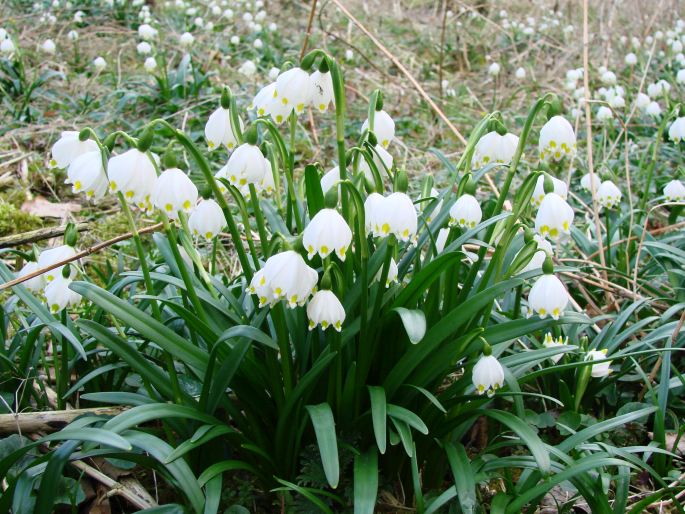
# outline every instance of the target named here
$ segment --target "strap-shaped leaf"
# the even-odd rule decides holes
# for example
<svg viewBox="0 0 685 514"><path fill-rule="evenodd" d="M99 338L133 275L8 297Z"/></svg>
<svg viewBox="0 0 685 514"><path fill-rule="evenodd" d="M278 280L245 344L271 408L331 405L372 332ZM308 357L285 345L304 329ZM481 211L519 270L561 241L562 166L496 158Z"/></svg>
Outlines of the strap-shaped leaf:
<svg viewBox="0 0 685 514"><path fill-rule="evenodd" d="M444 445L450 467L453 475L459 503L463 512L467 514L473 513L477 503L476 498L474 473L464 447L460 443L454 444L448 442Z"/></svg>
<svg viewBox="0 0 685 514"><path fill-rule="evenodd" d="M378 456L375 448L371 447L367 452L355 456L354 463L354 514L373 514L376 502L378 485Z"/></svg>
<svg viewBox="0 0 685 514"><path fill-rule="evenodd" d="M409 309L401 307L393 308L392 310L398 313L402 321L403 325L411 343L416 344L422 340L426 332L426 320L424 312L418 309Z"/></svg>
<svg viewBox="0 0 685 514"><path fill-rule="evenodd" d="M405 408L391 404L387 404L387 413L391 417L402 421L425 435L429 432L428 428L418 415Z"/></svg>
<svg viewBox="0 0 685 514"><path fill-rule="evenodd" d="M327 479L329 484L332 488L336 488L339 482L339 463L337 442L337 438L335 430L335 424L331 407L327 402L322 404L306 406L314 427L323 467Z"/></svg>
<svg viewBox="0 0 685 514"><path fill-rule="evenodd" d="M368 386L370 397L372 420L374 434L378 448L381 454L385 454L387 443L387 431L386 427L387 413L387 408L385 390L379 386Z"/></svg>

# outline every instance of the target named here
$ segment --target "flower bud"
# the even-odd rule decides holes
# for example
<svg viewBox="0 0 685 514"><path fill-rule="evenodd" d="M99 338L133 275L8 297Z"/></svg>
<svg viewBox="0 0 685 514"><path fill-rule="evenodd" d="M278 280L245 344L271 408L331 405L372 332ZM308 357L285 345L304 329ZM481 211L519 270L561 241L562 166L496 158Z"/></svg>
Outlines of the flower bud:
<svg viewBox="0 0 685 514"><path fill-rule="evenodd" d="M316 50L310 52L301 60L300 64L300 68L305 71L309 71L312 67L315 60L318 54Z"/></svg>
<svg viewBox="0 0 685 514"><path fill-rule="evenodd" d="M138 142L137 148L141 152L146 152L150 149L153 140L154 134L152 130L148 128L143 133Z"/></svg>
<svg viewBox="0 0 685 514"><path fill-rule="evenodd" d="M224 86L221 96L221 107L224 109L229 109L231 101L231 91L229 87L228 86Z"/></svg>
<svg viewBox="0 0 685 514"><path fill-rule="evenodd" d="M547 255L543 263L542 267L543 273L549 275L554 273L554 267L553 262L550 256L548 255Z"/></svg>
<svg viewBox="0 0 685 514"><path fill-rule="evenodd" d="M379 90L378 93L375 108L376 111L380 111L383 110L384 99L382 91Z"/></svg>
<svg viewBox="0 0 685 514"><path fill-rule="evenodd" d="M70 278L71 276L71 265L69 264L67 264L63 266L62 271L62 278Z"/></svg>
<svg viewBox="0 0 685 514"><path fill-rule="evenodd" d="M546 174L544 176L543 189L545 194L555 192L554 184L552 179L550 175Z"/></svg>
<svg viewBox="0 0 685 514"><path fill-rule="evenodd" d="M547 116L548 120L555 116L560 115L563 111L563 105L560 98L558 96L554 95L553 99L548 103Z"/></svg>
<svg viewBox="0 0 685 514"><path fill-rule="evenodd" d="M529 243L534 240L534 232L530 227L526 227L524 231L524 241L526 244Z"/></svg>
<svg viewBox="0 0 685 514"><path fill-rule="evenodd" d="M330 187L325 193L325 207L331 209L335 209L337 205L338 201L338 188Z"/></svg>
<svg viewBox="0 0 685 514"><path fill-rule="evenodd" d="M164 153L162 157L162 168L168 169L177 168L177 159L175 154L172 149L172 145L169 145Z"/></svg>
<svg viewBox="0 0 685 514"><path fill-rule="evenodd" d="M395 176L395 191L406 193L408 189L408 176L405 170L398 170Z"/></svg>
<svg viewBox="0 0 685 514"><path fill-rule="evenodd" d="M68 246L75 247L78 240L78 231L73 223L69 223L65 229L64 238L64 243Z"/></svg>
<svg viewBox="0 0 685 514"><path fill-rule="evenodd" d="M251 145L256 145L258 137L256 125L254 124L251 126L245 131L244 136L245 142Z"/></svg>
<svg viewBox="0 0 685 514"><path fill-rule="evenodd" d="M91 131L89 128L88 128L81 130L79 133L79 140L82 142L84 142L89 139Z"/></svg>
<svg viewBox="0 0 685 514"><path fill-rule="evenodd" d="M369 131L367 135L367 140L371 146L375 147L378 143L378 140L375 134L371 131Z"/></svg>

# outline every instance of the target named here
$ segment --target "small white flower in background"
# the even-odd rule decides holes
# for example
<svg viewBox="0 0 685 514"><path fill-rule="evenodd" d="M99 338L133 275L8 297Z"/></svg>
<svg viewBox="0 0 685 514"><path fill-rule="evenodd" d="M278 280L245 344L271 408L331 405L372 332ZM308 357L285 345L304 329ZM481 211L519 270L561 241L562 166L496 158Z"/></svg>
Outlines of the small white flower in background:
<svg viewBox="0 0 685 514"><path fill-rule="evenodd" d="M544 176L540 176L537 181L531 200L531 204L539 207L544 199L546 194L544 190ZM554 187L553 192L566 201L568 193L566 183L559 179L550 176Z"/></svg>
<svg viewBox="0 0 685 514"><path fill-rule="evenodd" d="M39 275L23 282L22 285L32 292L38 292L42 290L45 284L45 280L44 275ZM39 267L38 263L34 261L28 261L16 275L17 278L22 278L31 274L37 271Z"/></svg>
<svg viewBox="0 0 685 514"><path fill-rule="evenodd" d="M502 387L504 382L504 370L497 358L492 355L482 355L472 370L472 381L475 388L479 395L486 394L491 397L495 394L496 390Z"/></svg>
<svg viewBox="0 0 685 514"><path fill-rule="evenodd" d="M237 138L232 129L231 123L230 110L219 106L209 117L204 129L209 151L213 150L218 148L223 145L231 151L237 143ZM243 127L242 119L238 118L241 131Z"/></svg>
<svg viewBox="0 0 685 514"><path fill-rule="evenodd" d="M271 22L268 26L268 30L271 32L274 32L278 30L278 26L275 22Z"/></svg>
<svg viewBox="0 0 685 514"><path fill-rule="evenodd" d="M605 180L600 186L597 192L597 198L602 207L608 208L610 209L619 204L622 196L620 189L610 180Z"/></svg>
<svg viewBox="0 0 685 514"><path fill-rule="evenodd" d="M240 42L240 37L236 35L233 35L230 39L230 43L233 45L238 45Z"/></svg>
<svg viewBox="0 0 685 514"><path fill-rule="evenodd" d="M146 41L153 39L157 36L158 31L149 24L141 24L138 28L138 36L142 39Z"/></svg>
<svg viewBox="0 0 685 514"><path fill-rule="evenodd" d="M184 32L179 38L179 42L180 44L183 48L187 48L189 47L193 44L194 40L195 39L193 35L188 32Z"/></svg>
<svg viewBox="0 0 685 514"><path fill-rule="evenodd" d="M83 192L88 199L98 199L104 196L108 188L108 181L102 161L102 153L98 150L85 153L75 158L68 166L66 184L72 184L72 192L77 193Z"/></svg>
<svg viewBox="0 0 685 514"><path fill-rule="evenodd" d="M609 102L611 107L615 109L620 109L624 108L626 104L625 101L624 97L619 95L614 95Z"/></svg>
<svg viewBox="0 0 685 514"><path fill-rule="evenodd" d="M49 163L50 167L66 168L79 156L89 152L98 151L99 153L99 148L97 144L94 140L88 139L82 142L79 137L79 132L75 131L63 131L60 138L54 145L51 150L52 157Z"/></svg>
<svg viewBox="0 0 685 514"><path fill-rule="evenodd" d="M677 180L672 180L664 187L663 192L664 195L669 202L681 202L685 201L685 185L681 181Z"/></svg>
<svg viewBox="0 0 685 514"><path fill-rule="evenodd" d="M662 96L666 96L670 92L671 86L666 80L660 80L654 83L653 83L648 86L647 93L651 98L658 98Z"/></svg>
<svg viewBox="0 0 685 514"><path fill-rule="evenodd" d="M197 188L189 177L181 170L177 168L172 168L164 171L160 174L155 183L151 196L153 205L164 212L172 219L177 219L179 210L189 214L197 203L198 196L198 192Z"/></svg>
<svg viewBox="0 0 685 514"><path fill-rule="evenodd" d="M238 187L252 184L256 185L261 183L269 169L268 165L268 161L263 155L258 146L247 143L242 143L231 155L226 166L226 177L231 184Z"/></svg>
<svg viewBox="0 0 685 514"><path fill-rule="evenodd" d="M204 26L204 22L203 18L199 17L196 17L193 22L193 24L199 28L201 28Z"/></svg>
<svg viewBox="0 0 685 514"><path fill-rule="evenodd" d="M442 253L445 247L449 233L449 228L443 228L439 230L435 243L436 249L438 254Z"/></svg>
<svg viewBox="0 0 685 514"><path fill-rule="evenodd" d="M311 74L312 89L312 93L310 101L310 106L317 108L321 113L325 112L330 104L334 103L334 93L331 73L327 71L322 73L318 70Z"/></svg>
<svg viewBox="0 0 685 514"><path fill-rule="evenodd" d="M557 194L552 192L547 194L542 201L535 218L535 228L536 232L545 237L557 240L564 234L569 234L574 217L574 212L572 208L562 197Z"/></svg>
<svg viewBox="0 0 685 514"><path fill-rule="evenodd" d="M559 336L559 337L555 339L550 332L549 332L544 335L543 346L546 348L550 348L563 347L567 345L568 341L568 337ZM556 364L563 357L563 353L559 353L549 358Z"/></svg>
<svg viewBox="0 0 685 514"><path fill-rule="evenodd" d="M607 70L602 73L601 79L604 84L608 85L612 85L616 84L617 79L615 74L611 71Z"/></svg>
<svg viewBox="0 0 685 514"><path fill-rule="evenodd" d="M273 67L269 70L268 74L268 78L273 81L275 81L278 76L280 72L280 69L275 67Z"/></svg>
<svg viewBox="0 0 685 514"><path fill-rule="evenodd" d="M560 279L553 274L544 274L538 278L531 288L528 299L529 307L543 319L549 314L553 319L558 320L566 307L569 299L568 292Z"/></svg>
<svg viewBox="0 0 685 514"><path fill-rule="evenodd" d="M136 148L132 148L122 154L110 158L107 168L110 192L116 193L121 192L128 203L132 203L144 210L152 210L152 205L150 199L157 177L155 167L150 157ZM153 158L157 161L157 157L153 154Z"/></svg>
<svg viewBox="0 0 685 514"><path fill-rule="evenodd" d="M0 41L8 38L9 37L8 34L7 30L1 27L0 28Z"/></svg>
<svg viewBox="0 0 685 514"><path fill-rule="evenodd" d="M84 12L79 10L74 13L74 15L73 19L75 23L82 23L84 18L85 14Z"/></svg>
<svg viewBox="0 0 685 514"><path fill-rule="evenodd" d="M334 166L336 167L332 168L323 175L320 181L323 193L326 194L340 179L340 175L339 166Z"/></svg>
<svg viewBox="0 0 685 514"><path fill-rule="evenodd" d="M522 269L520 273L524 273L535 270L541 269L547 256L553 256L553 248L551 243L538 234L534 234L534 239L537 243L537 250L527 265Z"/></svg>
<svg viewBox="0 0 685 514"><path fill-rule="evenodd" d="M637 64L637 58L636 54L632 53L628 53L625 57L625 64L629 66L633 66Z"/></svg>
<svg viewBox="0 0 685 514"><path fill-rule="evenodd" d="M500 65L496 62L492 62L488 68L488 74L492 76L495 76L499 75L501 69Z"/></svg>
<svg viewBox="0 0 685 514"><path fill-rule="evenodd" d="M44 52L48 54L55 54L56 50L56 46L53 40L52 39L48 39L43 42L43 43L41 47Z"/></svg>
<svg viewBox="0 0 685 514"><path fill-rule="evenodd" d="M597 112L597 117L598 121L605 122L609 121L614 118L613 117L613 113L611 109L609 107L605 106L600 106Z"/></svg>
<svg viewBox="0 0 685 514"><path fill-rule="evenodd" d="M5 56L10 56L14 53L16 49L14 44L12 40L8 38L0 42L0 53Z"/></svg>
<svg viewBox="0 0 685 514"><path fill-rule="evenodd" d="M257 66L252 60L247 60L239 67L238 72L248 77L253 77L257 70Z"/></svg>
<svg viewBox="0 0 685 514"><path fill-rule="evenodd" d="M673 122L669 128L669 137L674 143L678 144L685 139L685 117L679 117Z"/></svg>
<svg viewBox="0 0 685 514"><path fill-rule="evenodd" d="M655 101L653 101L649 103L650 104L646 107L645 111L648 115L656 118L660 116L661 114L661 110L660 105Z"/></svg>
<svg viewBox="0 0 685 514"><path fill-rule="evenodd" d="M372 153L374 162L382 178L386 175L386 170L392 170L394 159L380 144L376 144ZM373 174L370 167L365 158L360 156L358 167L359 171L364 173L365 176L368 181L373 182Z"/></svg>
<svg viewBox="0 0 685 514"><path fill-rule="evenodd" d="M308 266L300 254L292 250L288 250L272 256L267 260L263 268L255 274L248 288L248 292L259 297L260 306L273 305L281 299L285 300L287 306L291 308L304 305L307 300L314 290L318 280L318 275L316 271Z"/></svg>
<svg viewBox="0 0 685 514"><path fill-rule="evenodd" d="M229 19L233 18L234 16L234 11L231 9L225 9L222 14L223 17Z"/></svg>
<svg viewBox="0 0 685 514"><path fill-rule="evenodd" d="M107 66L107 62L106 61L103 57L99 56L93 60L93 65L96 70L96 71L100 71L104 70Z"/></svg>
<svg viewBox="0 0 685 514"><path fill-rule="evenodd" d="M394 258L391 258L388 270L388 274L386 280L385 287L388 288L393 283L398 283L398 276L399 270ZM374 280L380 281L382 273L382 269L379 270Z"/></svg>
<svg viewBox="0 0 685 514"><path fill-rule="evenodd" d="M222 210L216 201L210 199L203 200L195 207L189 217L188 222L189 228L194 235L203 237L209 241L219 234L226 224L225 218Z"/></svg>
<svg viewBox="0 0 685 514"><path fill-rule="evenodd" d="M68 32L67 37L72 42L77 40L79 36L78 32L74 30L72 30Z"/></svg>
<svg viewBox="0 0 685 514"><path fill-rule="evenodd" d="M551 159L557 161L566 156L573 157L576 152L576 136L572 126L564 117L557 115L549 119L542 128L540 132L539 147L540 159L549 161Z"/></svg>
<svg viewBox="0 0 685 514"><path fill-rule="evenodd" d="M253 47L256 49L262 49L263 47L263 43L261 39L258 38L253 41Z"/></svg>
<svg viewBox="0 0 685 514"><path fill-rule="evenodd" d="M426 223L431 223L433 215L438 214L442 209L443 204L443 200L440 199L432 210L430 215L426 216ZM434 202L427 200L423 199L425 200L421 204L416 204L417 212L422 212ZM430 193L426 198L434 199L438 199L439 195L439 191L435 188L431 188Z"/></svg>
<svg viewBox="0 0 685 514"><path fill-rule="evenodd" d="M683 45L681 41L676 39L676 40L672 42L671 49L674 53L678 53L683 51Z"/></svg>
<svg viewBox="0 0 685 514"><path fill-rule="evenodd" d="M643 93L638 93L638 94L635 101L638 108L644 111L650 104L651 103L651 99L650 98L647 94Z"/></svg>
<svg viewBox="0 0 685 514"><path fill-rule="evenodd" d="M65 278L60 275L48 284L47 285L44 290L44 295L48 306L52 313L59 313L63 308L79 305L82 296L68 288L72 281L71 279Z"/></svg>
<svg viewBox="0 0 685 514"><path fill-rule="evenodd" d="M480 222L482 218L482 210L476 198L470 194L464 194L457 199L450 209L449 214L449 226L451 227L458 226L464 228L475 228Z"/></svg>
<svg viewBox="0 0 685 514"><path fill-rule="evenodd" d="M308 326L311 331L319 324L324 331L331 326L340 333L346 314L344 308L335 294L329 290L322 290L315 293L312 297L307 306L307 316L309 320Z"/></svg>
<svg viewBox="0 0 685 514"><path fill-rule="evenodd" d="M595 378L602 378L607 376L612 373L612 369L610 367L612 361L607 361L598 364L592 365L591 370L591 376ZM592 350L588 351L585 357L585 361L593 361L602 360L606 359L607 355L607 349L600 350Z"/></svg>
<svg viewBox="0 0 685 514"><path fill-rule="evenodd" d="M76 253L76 249L68 245L62 245L57 247L52 248L41 251L37 262L38 268L44 268L63 261L73 258ZM45 272L43 276L46 283L52 282L54 280L62 277L62 272L64 265ZM75 271L72 265L71 270L71 277L75 276Z"/></svg>
<svg viewBox="0 0 685 514"><path fill-rule="evenodd" d="M153 57L150 57L146 58L143 65L145 70L150 73L154 71L157 67L157 63L155 58Z"/></svg>
<svg viewBox="0 0 685 514"><path fill-rule="evenodd" d="M579 69L572 69L567 71L566 73L566 77L567 81L575 83L582 78L583 73L583 69L581 68L577 68Z"/></svg>
<svg viewBox="0 0 685 514"><path fill-rule="evenodd" d="M310 261L317 253L322 259L334 252L343 262L352 240L352 232L344 218L334 209L324 208L315 215L304 230L303 234L302 243L308 254Z"/></svg>
<svg viewBox="0 0 685 514"><path fill-rule="evenodd" d="M494 163L508 165L511 161L516 151L519 141L519 137L510 133L503 135L498 134L495 130L486 134L480 138L475 147L472 159L472 168L478 169L488 164Z"/></svg>
<svg viewBox="0 0 685 514"><path fill-rule="evenodd" d="M379 143L386 149L395 137L395 123L389 114L383 110L374 112L374 126L373 131L377 138ZM369 121L368 119L362 124L361 133L369 129Z"/></svg>
<svg viewBox="0 0 685 514"><path fill-rule="evenodd" d="M405 193L395 192L386 197L373 192L367 199L365 203L365 214L367 218L367 227L372 221L371 229L376 237L384 237L394 234L397 239L404 242L415 241L418 221L416 210L412 201Z"/></svg>
<svg viewBox="0 0 685 514"><path fill-rule="evenodd" d="M596 174L591 175L590 173L584 175L581 179L581 187L585 190L591 192L592 190L592 184L594 181L594 188L597 192L602 182Z"/></svg>
<svg viewBox="0 0 685 514"><path fill-rule="evenodd" d="M141 41L137 46L137 52L142 55L147 55L151 53L152 51L152 47L148 42L144 41Z"/></svg>
<svg viewBox="0 0 685 514"><path fill-rule="evenodd" d="M298 67L294 67L280 74L276 81L275 98L288 109L288 115L293 109L296 114L301 114L306 106L310 104L312 98L313 90L312 82L308 73Z"/></svg>
<svg viewBox="0 0 685 514"><path fill-rule="evenodd" d="M524 79L526 76L526 70L522 67L518 67L515 73L515 77L520 80Z"/></svg>
<svg viewBox="0 0 685 514"><path fill-rule="evenodd" d="M348 61L352 61L354 58L354 53L351 49L347 49L345 52L345 60Z"/></svg>
<svg viewBox="0 0 685 514"><path fill-rule="evenodd" d="M245 12L242 17L243 21L244 21L248 23L252 21L253 19L253 15L249 12Z"/></svg>

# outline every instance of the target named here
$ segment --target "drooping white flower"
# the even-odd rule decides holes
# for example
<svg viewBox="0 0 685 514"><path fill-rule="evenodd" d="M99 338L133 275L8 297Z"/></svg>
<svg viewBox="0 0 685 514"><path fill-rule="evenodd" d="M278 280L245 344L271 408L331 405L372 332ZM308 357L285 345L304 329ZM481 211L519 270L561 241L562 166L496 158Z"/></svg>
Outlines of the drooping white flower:
<svg viewBox="0 0 685 514"><path fill-rule="evenodd" d="M609 107L605 106L600 106L597 112L597 120L601 122L605 122L609 121L614 118L613 117L613 113L611 109Z"/></svg>
<svg viewBox="0 0 685 514"><path fill-rule="evenodd" d="M443 204L443 200L441 198L435 205L430 214L426 216L426 222L429 223L433 220L433 215L440 213L442 209ZM432 201L425 200L419 205L417 205L417 211L422 212L435 202ZM439 191L432 187L430 193L427 198L438 199L439 195Z"/></svg>
<svg viewBox="0 0 685 514"><path fill-rule="evenodd" d="M74 42L78 40L79 36L78 32L76 30L72 30L68 32L67 37L70 41Z"/></svg>
<svg viewBox="0 0 685 514"><path fill-rule="evenodd" d="M288 115L293 109L296 114L301 114L306 106L311 103L313 92L313 88L312 81L308 73L298 67L294 67L280 74L276 81L275 93L279 102L288 109Z"/></svg>
<svg viewBox="0 0 685 514"><path fill-rule="evenodd" d="M444 249L450 232L449 228L443 228L439 230L439 231L435 241L436 251L438 254L442 253Z"/></svg>
<svg viewBox="0 0 685 514"><path fill-rule="evenodd" d="M70 259L76 254L76 250L72 246L66 245L62 245L57 247L52 248L41 251L38 258L38 268L44 268L63 261ZM63 265L45 272L44 277L45 283L51 282L57 278L62 276ZM75 275L75 272L72 267L71 275Z"/></svg>
<svg viewBox="0 0 685 514"><path fill-rule="evenodd" d="M195 39L193 35L188 32L184 32L179 38L179 42L182 48L189 48L193 43Z"/></svg>
<svg viewBox="0 0 685 514"><path fill-rule="evenodd" d="M142 209L151 210L152 206L150 199L157 177L155 167L150 157L136 148L132 148L122 154L110 158L107 168L110 192L116 193L121 192L126 200Z"/></svg>
<svg viewBox="0 0 685 514"><path fill-rule="evenodd" d="M678 71L676 79L679 84L685 84L685 69L682 69Z"/></svg>
<svg viewBox="0 0 685 514"><path fill-rule="evenodd" d="M449 214L450 217L449 222L449 227L458 226L464 228L474 228L479 224L482 218L482 210L476 198L470 194L464 194L457 199L450 209Z"/></svg>
<svg viewBox="0 0 685 514"><path fill-rule="evenodd" d="M230 110L219 106L209 117L205 127L205 135L209 151L213 150L223 145L230 150L234 148L238 140L232 129L231 123ZM239 117L238 119L241 131L243 127L243 121Z"/></svg>
<svg viewBox="0 0 685 514"><path fill-rule="evenodd" d="M47 305L52 313L58 313L64 308L78 305L81 300L81 295L70 289L69 286L73 280L65 278L60 275L45 286L44 293Z"/></svg>
<svg viewBox="0 0 685 514"><path fill-rule="evenodd" d="M273 81L275 81L279 74L280 73L280 69L276 67L271 67L268 73L268 78Z"/></svg>
<svg viewBox="0 0 685 514"><path fill-rule="evenodd" d="M270 106L276 96L276 83L274 82L262 87L248 106L248 109L256 109L258 116L270 115Z"/></svg>
<svg viewBox="0 0 685 514"><path fill-rule="evenodd" d="M540 132L539 147L540 159L549 161L551 159L557 161L565 156L574 157L576 150L576 137L572 126L564 117L557 115L549 119L542 128Z"/></svg>
<svg viewBox="0 0 685 514"><path fill-rule="evenodd" d="M504 382L504 372L503 368L495 356L491 355L482 355L472 370L472 381L475 388L479 395L486 394L491 397L495 394L496 390L502 387Z"/></svg>
<svg viewBox="0 0 685 514"><path fill-rule="evenodd" d="M325 173L321 178L320 182L322 189L323 193L326 194L330 188L334 186L340 179L340 173L339 166L336 166Z"/></svg>
<svg viewBox="0 0 685 514"><path fill-rule="evenodd" d="M567 291L560 279L553 274L544 274L538 278L531 288L528 299L529 307L542 318L550 315L553 319L558 320L566 307L569 300L569 296Z"/></svg>
<svg viewBox="0 0 685 514"><path fill-rule="evenodd" d="M198 193L197 188L189 177L181 170L177 168L173 168L165 170L161 173L155 182L151 197L153 205L164 212L172 219L177 219L179 210L189 214L197 203Z"/></svg>
<svg viewBox="0 0 685 514"><path fill-rule="evenodd" d="M318 70L311 74L312 89L312 93L310 101L311 106L317 108L321 113L325 112L330 104L334 102L334 93L331 73L327 71L323 73Z"/></svg>
<svg viewBox="0 0 685 514"><path fill-rule="evenodd" d="M201 236L208 240L212 239L219 234L226 224L226 221L222 209L215 200L208 199L200 202L193 210L188 220L188 226L194 235Z"/></svg>
<svg viewBox="0 0 685 514"><path fill-rule="evenodd" d="M50 163L50 167L66 168L79 156L89 152L98 151L99 153L99 148L97 144L94 140L88 139L82 142L79 137L79 132L75 131L63 131L60 138L54 145L51 150L52 156Z"/></svg>
<svg viewBox="0 0 685 514"><path fill-rule="evenodd" d="M560 238L563 234L569 234L574 217L574 211L570 206L562 197L555 193L548 193L542 201L538 210L535 221L535 228L536 232L543 236L556 240Z"/></svg>
<svg viewBox="0 0 685 514"><path fill-rule="evenodd" d="M587 191L592 192L592 184L594 181L594 188L596 192L601 185L601 181L597 174L591 174L589 173L584 175L581 179L581 187Z"/></svg>
<svg viewBox="0 0 685 514"><path fill-rule="evenodd" d="M417 214L412 201L405 193L395 192L386 197L374 193L368 197L365 203L365 212L367 225L375 236L385 237L393 233L399 241L414 241L416 237L417 225Z"/></svg>
<svg viewBox="0 0 685 514"><path fill-rule="evenodd" d="M553 248L551 243L538 234L534 234L534 239L537 243L537 249L533 256L526 266L522 269L520 273L524 273L535 270L541 269L547 256L553 256Z"/></svg>
<svg viewBox="0 0 685 514"><path fill-rule="evenodd" d="M519 142L519 137L510 133L503 135L498 134L495 130L482 136L476 145L472 159L472 168L478 169L488 164L493 163L508 165L511 161L514 155Z"/></svg>
<svg viewBox="0 0 685 514"><path fill-rule="evenodd" d="M41 47L44 52L48 54L55 54L56 50L56 46L53 40L51 39L46 39L43 43Z"/></svg>
<svg viewBox="0 0 685 514"><path fill-rule="evenodd" d="M671 125L668 132L670 140L677 144L678 144L685 139L685 117L678 117Z"/></svg>
<svg viewBox="0 0 685 514"><path fill-rule="evenodd" d="M391 171L394 161L392 155L388 152L379 144L377 144L372 152L373 160L379 173L382 178L387 175L386 169ZM370 166L364 157L360 156L358 167L359 171L363 173L369 182L373 182L374 180L373 174Z"/></svg>
<svg viewBox="0 0 685 514"><path fill-rule="evenodd" d="M262 49L263 47L263 43L261 39L258 38L253 41L253 47L256 49Z"/></svg>
<svg viewBox="0 0 685 514"><path fill-rule="evenodd" d="M634 53L630 52L625 57L625 64L629 66L633 66L637 64L637 57Z"/></svg>
<svg viewBox="0 0 685 514"><path fill-rule="evenodd" d="M352 239L352 232L344 218L334 209L325 208L319 211L312 219L304 230L303 235L302 243L308 254L308 258L312 259L317 253L322 259L334 252L340 259L344 261Z"/></svg>
<svg viewBox="0 0 685 514"><path fill-rule="evenodd" d="M340 332L346 315L344 308L337 296L331 290L323 290L315 292L307 306L307 314L309 321L308 326L311 331L319 324L324 331L331 325L336 331Z"/></svg>
<svg viewBox="0 0 685 514"><path fill-rule="evenodd" d="M157 63L155 58L153 57L150 57L146 58L143 65L145 70L150 73L154 71L157 67Z"/></svg>
<svg viewBox="0 0 685 514"><path fill-rule="evenodd" d="M261 307L268 303L272 305L283 298L291 308L304 305L307 300L314 290L318 280L318 275L316 271L308 266L300 254L292 250L288 250L272 256L267 260L263 268L254 275L248 290L251 294L256 294L259 298Z"/></svg>
<svg viewBox="0 0 685 514"><path fill-rule="evenodd" d="M559 336L556 340L550 332L549 332L544 335L543 346L546 348L551 348L564 347L568 342L568 337ZM563 357L563 353L559 353L550 357L551 360L556 364Z"/></svg>
<svg viewBox="0 0 685 514"><path fill-rule="evenodd" d="M230 43L233 45L238 45L240 42L240 37L237 35L232 35L230 39Z"/></svg>
<svg viewBox="0 0 685 514"><path fill-rule="evenodd" d="M612 360L592 365L591 370L591 376L595 378L602 378L607 376L612 373L612 369L610 367ZM588 351L585 357L585 361L592 361L603 360L607 358L608 349L603 349L601 350L592 350Z"/></svg>
<svg viewBox="0 0 685 514"><path fill-rule="evenodd" d="M647 94L652 98L658 98L662 96L667 96L671 89L671 85L667 81L663 80L660 80L656 82L649 85L647 89Z"/></svg>
<svg viewBox="0 0 685 514"><path fill-rule="evenodd" d="M524 79L526 76L526 72L525 68L521 67L518 67L515 73L515 77L520 80Z"/></svg>
<svg viewBox="0 0 685 514"><path fill-rule="evenodd" d="M374 116L373 132L376 136L378 141L382 147L387 148L394 138L395 136L395 125L394 121L386 111L381 110L379 111L375 111ZM362 125L361 130L362 133L368 129L370 129L368 118Z"/></svg>
<svg viewBox="0 0 685 514"><path fill-rule="evenodd" d="M141 24L138 28L138 34L141 39L148 41L154 39L157 35L158 31L149 24Z"/></svg>
<svg viewBox="0 0 685 514"><path fill-rule="evenodd" d="M638 94L635 101L638 108L644 111L650 105L651 101L650 97L644 93L638 93Z"/></svg>
<svg viewBox="0 0 685 514"><path fill-rule="evenodd" d="M538 179L531 199L532 204L538 207L540 206L546 195L544 188L544 176L541 175ZM559 196L566 201L568 193L566 183L563 181L554 177L550 176L554 187L553 192Z"/></svg>
<svg viewBox="0 0 685 514"><path fill-rule="evenodd" d="M685 201L685 185L681 181L677 180L672 180L664 187L663 191L664 195L669 202L681 202Z"/></svg>
<svg viewBox="0 0 685 514"><path fill-rule="evenodd" d="M495 76L499 75L501 69L500 65L496 62L492 62L488 68L488 74L492 76Z"/></svg>
<svg viewBox="0 0 685 514"><path fill-rule="evenodd" d="M44 275L39 275L35 277L27 280L22 283L22 285L32 292L37 292L42 290L45 284L45 279ZM31 274L35 272L39 269L38 263L34 261L28 261L16 275L17 278L22 278Z"/></svg>
<svg viewBox="0 0 685 514"><path fill-rule="evenodd" d="M597 198L602 207L609 208L609 209L619 204L622 196L620 189L610 180L605 180L600 186L597 192Z"/></svg>
<svg viewBox="0 0 685 514"><path fill-rule="evenodd" d="M149 42L143 41L137 45L137 52L142 55L147 55L151 53L152 51L152 47Z"/></svg>
<svg viewBox="0 0 685 514"><path fill-rule="evenodd" d="M16 49L14 43L11 39L7 38L0 42L0 53L4 56L9 57L14 54Z"/></svg>
<svg viewBox="0 0 685 514"><path fill-rule="evenodd" d="M354 58L354 53L351 49L347 49L345 52L345 60L348 61L352 61Z"/></svg>
<svg viewBox="0 0 685 514"><path fill-rule="evenodd" d="M661 115L661 108L659 104L655 101L651 101L645 109L645 113L650 116L657 118Z"/></svg>
<svg viewBox="0 0 685 514"><path fill-rule="evenodd" d="M231 184L238 187L253 184L257 185L262 181L268 169L267 167L268 161L263 155L258 146L247 143L243 143L232 153L226 166L226 177Z"/></svg>
<svg viewBox="0 0 685 514"><path fill-rule="evenodd" d="M616 80L617 80L615 73L611 71L607 70L602 74L601 79L604 84L608 85L612 85L616 84Z"/></svg>
<svg viewBox="0 0 685 514"><path fill-rule="evenodd" d="M84 192L88 199L97 199L102 197L107 192L108 186L108 181L102 161L102 156L99 149L78 156L70 164L67 171L67 178L65 183L72 184L72 191L76 193Z"/></svg>

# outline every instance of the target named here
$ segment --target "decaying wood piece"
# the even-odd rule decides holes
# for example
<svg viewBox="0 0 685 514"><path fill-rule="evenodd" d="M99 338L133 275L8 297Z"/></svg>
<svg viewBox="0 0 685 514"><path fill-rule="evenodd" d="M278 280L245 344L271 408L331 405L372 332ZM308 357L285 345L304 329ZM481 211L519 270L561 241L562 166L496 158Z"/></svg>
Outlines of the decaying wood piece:
<svg viewBox="0 0 685 514"><path fill-rule="evenodd" d="M18 246L18 245L27 244L64 235L67 225L61 226L42 228L22 233L10 235L0 238L0 248ZM80 223L76 225L76 229L80 232L84 231L92 227L92 223Z"/></svg>
<svg viewBox="0 0 685 514"><path fill-rule="evenodd" d="M105 407L85 409L78 409L10 414L0 415L0 434L20 433L25 434L39 432L54 432L62 429L76 418L85 414L114 416L127 409L123 407L115 406L113 407Z"/></svg>

